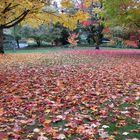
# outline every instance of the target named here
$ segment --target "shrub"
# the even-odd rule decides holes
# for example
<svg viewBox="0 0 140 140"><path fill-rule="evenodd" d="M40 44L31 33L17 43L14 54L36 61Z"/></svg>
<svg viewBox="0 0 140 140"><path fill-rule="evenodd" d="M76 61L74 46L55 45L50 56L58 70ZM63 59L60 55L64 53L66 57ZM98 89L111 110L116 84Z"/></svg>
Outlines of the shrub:
<svg viewBox="0 0 140 140"><path fill-rule="evenodd" d="M73 33L71 33L68 38L68 42L72 45L69 46L73 48L77 46L77 42L80 41L76 38L78 38L79 34Z"/></svg>

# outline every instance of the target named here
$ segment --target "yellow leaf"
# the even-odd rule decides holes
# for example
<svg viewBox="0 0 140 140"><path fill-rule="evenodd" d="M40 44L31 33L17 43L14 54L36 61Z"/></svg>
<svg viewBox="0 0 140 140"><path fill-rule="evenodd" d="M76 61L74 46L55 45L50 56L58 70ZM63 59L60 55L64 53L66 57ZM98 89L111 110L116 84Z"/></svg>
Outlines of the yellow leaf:
<svg viewBox="0 0 140 140"><path fill-rule="evenodd" d="M44 124L50 124L51 122L51 120L45 120Z"/></svg>
<svg viewBox="0 0 140 140"><path fill-rule="evenodd" d="M49 113L50 111L50 109L46 109L45 112L45 113Z"/></svg>
<svg viewBox="0 0 140 140"><path fill-rule="evenodd" d="M115 136L113 135L112 135L107 139L110 140L115 140Z"/></svg>

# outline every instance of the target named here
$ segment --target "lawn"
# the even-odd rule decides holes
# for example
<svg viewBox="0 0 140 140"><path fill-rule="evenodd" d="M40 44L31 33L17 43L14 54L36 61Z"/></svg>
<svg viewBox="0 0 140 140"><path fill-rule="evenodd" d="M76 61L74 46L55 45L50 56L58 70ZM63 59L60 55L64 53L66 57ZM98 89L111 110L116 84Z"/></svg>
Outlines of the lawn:
<svg viewBox="0 0 140 140"><path fill-rule="evenodd" d="M16 51L12 50L6 50L6 53L9 53L7 54L12 53L43 53L58 52L70 50L95 50L95 47L90 46L84 47L80 47L70 48L66 47L62 46L64 47L45 47L47 48L43 47L38 47L40 48L34 47L30 47L19 49L14 50ZM117 48L113 47L115 48L111 47L102 47L99 49L104 50L129 50L127 49L132 50L136 50L138 49L132 48Z"/></svg>
<svg viewBox="0 0 140 140"><path fill-rule="evenodd" d="M4 139L39 140L59 140L63 139L70 140L140 140L140 81L140 50L75 50L70 50L56 51L52 51L49 53L15 53L17 54L10 53L0 56L0 138Z"/></svg>

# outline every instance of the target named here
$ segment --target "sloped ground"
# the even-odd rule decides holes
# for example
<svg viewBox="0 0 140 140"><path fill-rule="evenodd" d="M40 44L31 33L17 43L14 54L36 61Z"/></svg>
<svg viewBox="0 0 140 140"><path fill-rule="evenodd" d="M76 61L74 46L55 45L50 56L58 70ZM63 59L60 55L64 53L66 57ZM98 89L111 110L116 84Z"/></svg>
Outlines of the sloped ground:
<svg viewBox="0 0 140 140"><path fill-rule="evenodd" d="M89 139L98 140L136 140L140 139L139 135L140 131L139 127L140 123L140 55L140 51L88 51L81 50L77 51L65 51L57 53L43 54L8 54L0 57L0 138L30 140L58 139L75 140L91 140Z"/></svg>

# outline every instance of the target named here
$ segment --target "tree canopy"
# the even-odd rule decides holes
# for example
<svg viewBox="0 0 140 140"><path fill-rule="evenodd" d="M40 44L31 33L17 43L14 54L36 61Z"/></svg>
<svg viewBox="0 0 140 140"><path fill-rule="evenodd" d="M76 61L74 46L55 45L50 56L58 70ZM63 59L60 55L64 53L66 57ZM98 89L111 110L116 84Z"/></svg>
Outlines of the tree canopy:
<svg viewBox="0 0 140 140"><path fill-rule="evenodd" d="M74 13L70 13L68 9L72 8L74 6L72 2L72 1L61 0L62 5L61 8L63 8L67 9L67 12L62 12L58 10L55 9L55 7L52 7L53 3L52 1L40 0L3 0L1 1L0 10L0 29L9 28L21 22L26 23L33 24L31 25L37 26L40 24L44 23L48 23L52 22L55 23L59 21L62 24L67 27L72 29L76 28L77 21L81 21L84 19L88 18L88 14L87 14L84 12L79 10Z"/></svg>
<svg viewBox="0 0 140 140"><path fill-rule="evenodd" d="M106 23L109 25L114 25L112 26L116 25L128 27L131 29L135 30L139 28L140 28L140 1L138 0L112 0L114 1L110 0L104 0L104 5L105 11L104 11L105 13L104 14L106 18Z"/></svg>

